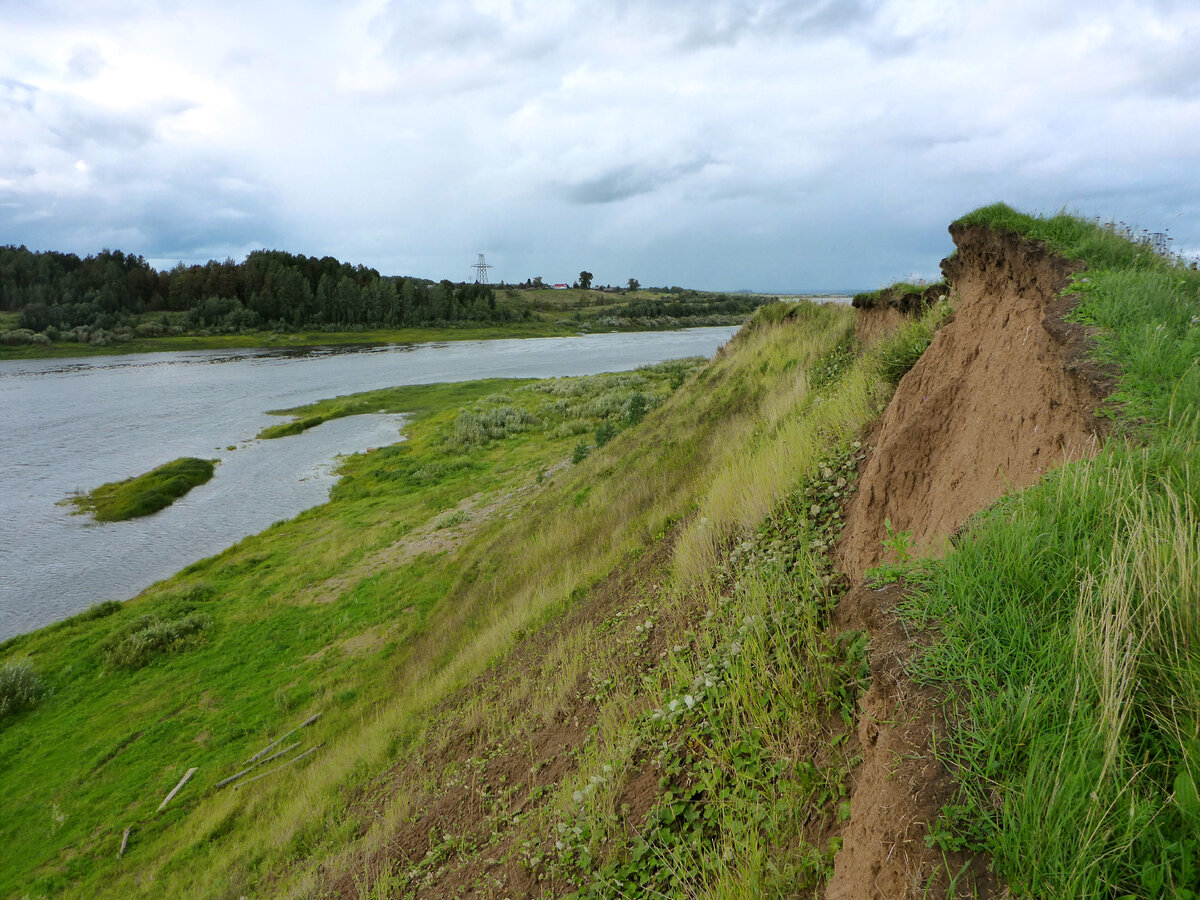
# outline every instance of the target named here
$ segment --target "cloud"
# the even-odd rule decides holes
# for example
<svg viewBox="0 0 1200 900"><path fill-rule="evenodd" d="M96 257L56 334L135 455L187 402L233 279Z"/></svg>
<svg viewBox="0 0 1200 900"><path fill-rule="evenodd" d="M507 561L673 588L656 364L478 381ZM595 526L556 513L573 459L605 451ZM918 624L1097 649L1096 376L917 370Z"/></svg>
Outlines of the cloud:
<svg viewBox="0 0 1200 900"><path fill-rule="evenodd" d="M592 177L562 186L562 192L572 203L587 204L599 204L610 203L655 191L690 174L702 170L710 160L702 158L670 166L649 167L632 164L619 166Z"/></svg>
<svg viewBox="0 0 1200 900"><path fill-rule="evenodd" d="M458 278L481 249L506 268L497 277L565 279L586 267L602 282L672 283L714 287L872 286L890 275L933 270L948 248L945 225L972 206L998 199L1052 212L1062 205L1154 226L1169 220L1180 244L1200 245L1200 201L1194 177L1200 155L1200 10L1186 2L1019 0L958 4L935 0L446 0L360 0L335 7L317 2L140 6L62 2L5 9L0 54L0 240L89 252L120 239L134 252L193 260L261 245L335 255L390 271Z"/></svg>

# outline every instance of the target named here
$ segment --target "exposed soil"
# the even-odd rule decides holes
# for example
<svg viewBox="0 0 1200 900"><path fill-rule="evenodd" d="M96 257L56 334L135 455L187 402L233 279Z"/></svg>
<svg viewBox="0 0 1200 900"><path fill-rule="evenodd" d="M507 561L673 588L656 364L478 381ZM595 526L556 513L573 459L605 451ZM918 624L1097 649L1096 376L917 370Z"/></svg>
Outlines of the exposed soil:
<svg viewBox="0 0 1200 900"><path fill-rule="evenodd" d="M855 321L855 337L861 343L868 346L890 335L907 319L918 316L922 310L946 296L949 289L946 283L936 283L919 292L904 292L886 289L874 294L856 296L851 304L859 311Z"/></svg>
<svg viewBox="0 0 1200 900"><path fill-rule="evenodd" d="M956 800L956 781L933 753L945 727L938 692L914 684L903 667L929 635L910 635L892 610L904 595L899 585L888 585L880 590L860 585L842 599L835 613L835 626L868 631L872 685L860 701L859 742L863 760L851 776L851 816L843 831L843 847L834 860L834 874L825 891L826 900L939 897L986 898L1000 896L1000 887L984 856L946 852L926 846L925 838L943 806Z"/></svg>
<svg viewBox="0 0 1200 900"><path fill-rule="evenodd" d="M1032 485L1046 470L1095 453L1103 423L1094 415L1104 390L1103 373L1087 372L1080 364L1086 337L1060 319L1072 304L1056 297L1079 266L1050 253L1041 244L977 227L951 229L960 252L943 263L945 275L959 298L954 317L936 333L929 349L900 383L880 423L872 451L864 467L858 491L847 510L846 526L837 550L837 563L854 581L884 559L885 520L897 531L911 531L911 547L921 553L937 553L942 542L971 516L1007 492Z"/></svg>
<svg viewBox="0 0 1200 900"><path fill-rule="evenodd" d="M865 346L870 346L895 331L906 318L898 309L890 307L867 309L860 309L855 319L855 338Z"/></svg>
<svg viewBox="0 0 1200 900"><path fill-rule="evenodd" d="M523 639L501 664L478 678L435 712L431 729L417 753L400 762L352 805L351 812L366 821L382 814L387 797L401 791L417 794L416 810L390 835L382 852L330 877L323 896L358 897L362 893L364 871L377 880L389 869L415 897L511 897L558 896L572 890L569 884L540 879L523 861L519 845L525 834L518 822L550 797L540 789L553 787L576 771L576 754L592 736L598 708L586 677L581 676L570 697L550 720L523 715L521 693L530 689L528 673L540 671L556 644L573 631L616 618L624 622L603 639L617 641L646 614L618 616L644 600L667 563L676 532L659 541L634 563L618 569L563 618ZM630 831L639 828L658 796L661 773L649 759L640 759L627 777L618 799ZM620 658L614 680L628 691L674 639L670 622L657 624L650 642ZM481 695L494 703L497 719L478 723L462 710Z"/></svg>

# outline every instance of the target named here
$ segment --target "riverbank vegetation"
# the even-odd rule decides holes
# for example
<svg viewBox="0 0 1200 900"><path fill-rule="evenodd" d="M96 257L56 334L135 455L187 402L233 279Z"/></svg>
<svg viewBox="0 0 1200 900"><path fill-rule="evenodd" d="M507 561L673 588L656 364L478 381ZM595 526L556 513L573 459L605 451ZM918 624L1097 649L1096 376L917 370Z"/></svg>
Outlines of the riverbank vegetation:
<svg viewBox="0 0 1200 900"><path fill-rule="evenodd" d="M152 514L170 505L196 487L208 482L214 475L216 460L183 457L172 461L141 475L120 481L107 483L89 491L71 496L65 501L77 507L78 512L92 515L97 521L116 522Z"/></svg>
<svg viewBox="0 0 1200 900"><path fill-rule="evenodd" d="M853 809L850 784L861 754L857 717L874 661L867 633L833 627L833 612L846 587L830 556L865 448L862 436L946 316L951 299L926 308L916 322L866 348L854 342L851 308L803 303L764 306L711 362L682 361L609 376L410 387L339 398L288 411L278 439L333 416L375 411L410 412L406 442L347 459L330 502L194 565L126 604L109 604L0 646L0 658L38 677L39 699L0 720L0 837L6 845L0 895L378 897L489 895L663 896L776 897L823 891ZM889 535L896 560L870 577L901 584L912 662L897 676L937 688L949 714L936 748L961 785L926 839L934 852L983 851L1017 896L1197 896L1200 819L1200 573L1199 275L1119 233L1069 217L1034 219L997 205L962 220L1036 238L1090 267L1074 279L1075 319L1094 328L1093 360L1119 370L1108 446L997 502L959 531L942 559L913 559L903 533ZM160 802L191 768L196 774L164 808Z"/></svg>
<svg viewBox="0 0 1200 900"><path fill-rule="evenodd" d="M385 275L365 266L277 251L254 251L241 264L228 260L157 272L141 257L108 250L87 257L8 246L0 251L0 358L82 355L98 352L134 352L255 346L310 346L319 344L394 343L486 337L549 336L595 330L639 330L738 323L767 298L745 294L715 294L672 288L659 291L571 288L556 290L532 281L523 286L474 284Z"/></svg>

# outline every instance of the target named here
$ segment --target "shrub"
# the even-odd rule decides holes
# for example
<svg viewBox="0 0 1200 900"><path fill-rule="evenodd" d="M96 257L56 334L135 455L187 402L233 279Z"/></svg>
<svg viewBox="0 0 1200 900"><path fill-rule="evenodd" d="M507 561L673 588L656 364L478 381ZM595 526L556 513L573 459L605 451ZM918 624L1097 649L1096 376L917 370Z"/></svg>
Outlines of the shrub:
<svg viewBox="0 0 1200 900"><path fill-rule="evenodd" d="M536 424L537 420L533 415L522 409L506 406L502 406L479 412L463 410L455 421L450 443L457 446L478 445L526 431L530 425Z"/></svg>
<svg viewBox="0 0 1200 900"><path fill-rule="evenodd" d="M0 719L19 710L33 705L49 692L40 677L27 659L7 661L0 666Z"/></svg>
<svg viewBox="0 0 1200 900"><path fill-rule="evenodd" d="M623 418L626 423L630 425L634 425L640 422L645 415L647 410L647 400L645 394L639 391L636 391L629 396L624 405Z"/></svg>
<svg viewBox="0 0 1200 900"><path fill-rule="evenodd" d="M33 332L28 329L15 329L0 333L0 343L8 345L37 344L48 344L50 339L46 335Z"/></svg>
<svg viewBox="0 0 1200 900"><path fill-rule="evenodd" d="M595 431L596 447L602 447L612 439L616 433L616 428L610 423L606 421L599 426Z"/></svg>
<svg viewBox="0 0 1200 900"><path fill-rule="evenodd" d="M591 452L591 448L585 441L580 441L574 449L572 460L573 463L577 464L585 460Z"/></svg>
<svg viewBox="0 0 1200 900"><path fill-rule="evenodd" d="M101 654L107 666L128 670L135 670L143 667L162 655L181 652L198 645L203 637L203 632L213 623L209 616L193 613L171 620L162 620L152 615L143 615L126 627L112 635L100 645Z"/></svg>

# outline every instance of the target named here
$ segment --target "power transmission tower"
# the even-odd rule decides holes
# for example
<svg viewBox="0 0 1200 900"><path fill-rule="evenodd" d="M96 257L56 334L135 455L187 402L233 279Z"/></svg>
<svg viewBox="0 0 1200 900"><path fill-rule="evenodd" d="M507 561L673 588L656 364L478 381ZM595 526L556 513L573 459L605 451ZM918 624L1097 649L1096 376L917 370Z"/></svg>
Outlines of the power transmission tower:
<svg viewBox="0 0 1200 900"><path fill-rule="evenodd" d="M491 266L485 262L485 257L483 253L479 253L477 261L473 266L475 273L475 283L484 284L488 284L489 282L487 271Z"/></svg>

